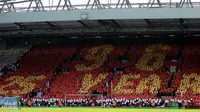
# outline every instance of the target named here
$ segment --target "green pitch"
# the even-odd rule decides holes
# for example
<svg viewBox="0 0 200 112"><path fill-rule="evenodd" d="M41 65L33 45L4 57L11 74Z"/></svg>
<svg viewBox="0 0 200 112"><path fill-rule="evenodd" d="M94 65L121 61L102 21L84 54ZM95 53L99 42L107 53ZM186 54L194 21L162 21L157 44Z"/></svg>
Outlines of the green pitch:
<svg viewBox="0 0 200 112"><path fill-rule="evenodd" d="M0 109L0 112L200 112L200 110L196 109L124 109L118 108L120 109L114 108L116 109L110 108L23 108L20 110L14 110L4 109Z"/></svg>

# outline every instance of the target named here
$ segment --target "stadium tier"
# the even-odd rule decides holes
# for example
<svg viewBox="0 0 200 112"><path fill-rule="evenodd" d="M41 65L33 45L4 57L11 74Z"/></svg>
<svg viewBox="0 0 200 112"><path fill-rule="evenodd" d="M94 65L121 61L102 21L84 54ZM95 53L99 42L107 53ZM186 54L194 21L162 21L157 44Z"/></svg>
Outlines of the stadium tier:
<svg viewBox="0 0 200 112"><path fill-rule="evenodd" d="M61 106L79 106L83 105L87 106L94 105L107 107L108 106L114 105L115 100L118 106L132 106L136 107L143 106L157 106L161 107L169 102L182 102L191 104L193 106L199 106L200 92L199 86L200 82L199 69L199 45L192 45L188 43L169 43L154 41L147 43L140 41L133 43L129 42L127 43L122 41L114 44L110 42L103 42L99 44L95 41L89 43L76 46L70 45L37 45L32 47L26 52L26 48L17 50L19 49L12 48L7 50L8 55L1 55L2 61L5 67L9 65L2 59L10 60L15 63L16 70L12 71L4 71L0 83L0 96L6 97L21 96L23 106L38 106L37 102L41 102L40 105L45 106L53 106L57 105ZM15 59L21 56L21 58Z"/></svg>

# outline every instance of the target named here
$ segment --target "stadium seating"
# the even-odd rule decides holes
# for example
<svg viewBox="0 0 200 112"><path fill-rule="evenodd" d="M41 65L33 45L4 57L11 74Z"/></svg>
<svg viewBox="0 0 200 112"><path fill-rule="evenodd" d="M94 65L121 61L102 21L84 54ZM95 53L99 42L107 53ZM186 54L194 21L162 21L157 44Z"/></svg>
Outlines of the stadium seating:
<svg viewBox="0 0 200 112"><path fill-rule="evenodd" d="M42 88L45 82L49 81L55 76L54 71L58 66L61 63L68 57L71 57L73 53L74 53L76 49L72 48L65 48L53 46L47 46L40 48L42 47L36 47L31 49L23 58L18 61L20 68L18 68L16 73L12 74L9 73L4 76L2 80L4 81L0 83L0 91L1 89L0 95L5 96L13 96L18 95L23 96L30 92L37 87Z"/></svg>
<svg viewBox="0 0 200 112"><path fill-rule="evenodd" d="M200 78L199 72L200 74L199 67L200 67L199 60L199 50L200 46L197 44L191 44L190 42L184 46L182 58L183 63L182 66L182 71L178 71L174 76L174 80L172 82L172 86L176 93L176 97L179 98L190 99L188 98L198 99L198 98L200 94L200 90L198 89L199 85L199 76Z"/></svg>
<svg viewBox="0 0 200 112"><path fill-rule="evenodd" d="M44 97L47 99L53 98L62 99L69 99L67 100L85 98L84 96L79 96L76 94L90 94L94 93L103 94L110 98L118 98L116 99L126 98L127 100L140 98L142 99L155 98L159 95L166 96L173 96L180 99L198 99L200 95L199 83L200 79L199 70L200 64L199 45L185 44L183 51L180 50L180 44L163 44L156 42L150 42L146 44L139 42L133 45L129 44L125 45L121 44L113 44L107 43L100 45L95 43L86 44L82 46L58 46L54 45L44 46L35 46L22 57L18 60L20 56L27 51L27 49L9 50L0 52L3 67L10 62L17 62L20 66L16 71L16 73L8 73L2 77L0 84L0 96L14 96L18 95L24 97L36 88L41 88L45 93ZM50 87L48 91L46 90L44 85L46 82L50 82ZM119 68L123 70L119 72L110 71L114 68ZM169 71L172 66L176 67L175 73ZM66 71L57 71L57 69L69 69ZM15 58L10 58L11 54ZM6 55L8 58L4 61ZM177 69L182 68L182 71ZM4 53L8 51L8 54ZM1 54L6 54L5 56Z"/></svg>
<svg viewBox="0 0 200 112"><path fill-rule="evenodd" d="M140 46L136 46L137 53L138 63L136 64L136 68L137 68L148 71L155 71L160 69L163 68L167 60L165 60L165 57L168 56L176 56L176 55L178 51L178 47L177 45L159 44L154 44L150 45L141 47Z"/></svg>
<svg viewBox="0 0 200 112"><path fill-rule="evenodd" d="M113 49L113 46L108 44L103 44L105 45L93 46L86 46L83 48L81 48L79 54L76 56L80 59L76 59L71 62L67 63L66 62L63 66L63 68L68 68L71 70L69 71L74 71L87 72L96 71L94 70L99 71L97 70L103 66L101 65L104 65L108 59L108 56Z"/></svg>
<svg viewBox="0 0 200 112"><path fill-rule="evenodd" d="M131 57L131 59L129 60L126 59L130 56L128 56L128 57L124 55L129 55L129 53L128 46L114 46L114 48L110 54L109 57L109 62L108 62L110 67L115 68L122 68L126 67L131 66L131 64L133 65L135 60L133 60L135 59ZM121 58L121 59L119 58L120 56Z"/></svg>
<svg viewBox="0 0 200 112"><path fill-rule="evenodd" d="M66 94L89 94L96 90L101 93L110 91L103 85L108 81L112 74L109 73L110 75L101 79L101 83L98 84L99 86L92 85L95 87L90 88L89 84L88 87L83 89L84 85L83 83L85 78L83 77L88 75L87 80L90 80L90 74L94 80L96 76L103 75L98 71L104 62L105 63L107 59L109 64L108 64L110 68L120 67L127 67L126 72L132 74L140 74L140 78L135 81L133 79L134 85L127 86L130 88L134 88L139 93L131 93L129 90L129 94L122 92L116 95L116 91L112 92L112 96L119 98L122 96L126 98L132 98L141 97L145 98L150 97L155 97L160 88L162 92L171 92L172 88L168 89L166 85L167 85L170 78L170 74L165 74L161 72L158 74L153 74L147 70L141 70L134 68L134 63L136 59L136 55L141 55L134 46L129 49L128 46L114 46L107 44L102 45L89 45L81 48L74 59L63 64L62 68L69 68L71 72L60 73L53 82L51 88L50 92L45 96L48 98L54 97L59 98L64 98ZM171 55L176 55L178 46L169 49L170 47L159 44L157 44L145 49L145 51L152 52L158 52L159 48L166 49L168 51L161 51L161 53L165 53ZM113 90L118 85L120 78L127 75L123 74L115 74L112 81L112 84L107 84L112 86ZM131 58L129 61L121 63L114 60L119 56L126 54L127 52ZM143 85L151 82L147 81L153 79L157 79L156 83L152 86L150 91L146 88L150 87ZM102 54L102 49L106 50ZM165 88L161 87L162 83ZM75 98L81 98L79 97L72 97ZM95 66L93 63L95 60ZM150 73L153 76L149 76ZM120 82L123 84L126 82ZM156 49L152 51L151 49ZM170 65L172 64L167 64Z"/></svg>
<svg viewBox="0 0 200 112"><path fill-rule="evenodd" d="M23 58L24 59L19 61L20 67L21 68L16 71L30 72L35 71L47 71L51 72L56 69L57 66L68 57L71 57L75 50L74 48L62 48L56 47L54 48L48 47L46 48L33 48L29 53L28 51L27 55Z"/></svg>
<svg viewBox="0 0 200 112"><path fill-rule="evenodd" d="M97 92L103 92L104 90L104 88L102 88L102 84L103 86L109 79L111 75L111 73L97 74L98 73L86 74L79 72L66 72L64 73L60 73L56 78L52 84L50 92L45 96L48 98L49 98L52 96L56 96L56 98L65 98L65 95L74 94L89 94L93 92L95 90L97 90ZM76 96L72 98L81 98L77 96ZM70 96L69 98L71 98Z"/></svg>
<svg viewBox="0 0 200 112"><path fill-rule="evenodd" d="M172 84L173 84L173 87L176 91L177 89L176 93L176 97L188 99L188 98L192 98L198 96L198 98L200 94L200 90L198 89L200 81L199 83L199 79L200 77L198 73L188 73L178 72L180 73L176 73L175 76L175 77Z"/></svg>
<svg viewBox="0 0 200 112"><path fill-rule="evenodd" d="M198 72L199 74L199 69L200 65L199 60L200 62L200 45L196 44L186 44L184 49L183 52L183 56L182 56L184 60L183 61L183 65L182 69L186 72L190 71L193 72Z"/></svg>
<svg viewBox="0 0 200 112"><path fill-rule="evenodd" d="M17 62L19 58L25 54L29 49L29 47L25 48L12 48L5 50L0 50L0 71L5 67L9 65L11 65Z"/></svg>

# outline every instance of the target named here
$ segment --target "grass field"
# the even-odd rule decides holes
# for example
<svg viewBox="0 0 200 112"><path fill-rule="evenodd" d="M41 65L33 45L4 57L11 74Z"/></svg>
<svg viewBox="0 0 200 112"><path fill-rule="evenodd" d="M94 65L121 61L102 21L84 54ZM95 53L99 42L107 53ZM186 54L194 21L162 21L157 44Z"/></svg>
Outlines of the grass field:
<svg viewBox="0 0 200 112"><path fill-rule="evenodd" d="M12 110L4 109L0 109L0 112L200 112L200 110L196 109L122 109L100 108L23 108L20 110Z"/></svg>

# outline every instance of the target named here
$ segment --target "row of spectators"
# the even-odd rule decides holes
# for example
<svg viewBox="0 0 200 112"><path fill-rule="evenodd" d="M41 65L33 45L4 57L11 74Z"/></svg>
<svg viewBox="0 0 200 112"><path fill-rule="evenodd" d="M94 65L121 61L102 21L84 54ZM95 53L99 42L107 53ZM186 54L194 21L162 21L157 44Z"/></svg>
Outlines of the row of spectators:
<svg viewBox="0 0 200 112"><path fill-rule="evenodd" d="M77 99L67 100L52 98L50 99L28 99L30 100L25 99L21 99L21 105L27 107L25 106L32 107L46 107L44 106L53 107L64 107L62 106L69 107L82 107L80 106L89 107L93 107L97 106L98 107L116 107L120 108L127 107L134 107L138 108L143 107L154 107L158 108L169 107L183 107L183 106L187 108L189 107L193 107L193 105L194 101L192 99L188 100L176 99L164 99L166 100L158 99L139 99L139 98L131 100L125 99L100 99L96 100L92 99Z"/></svg>
<svg viewBox="0 0 200 112"><path fill-rule="evenodd" d="M43 92L37 89L32 90L29 94L26 95L27 98L42 98L44 94Z"/></svg>

